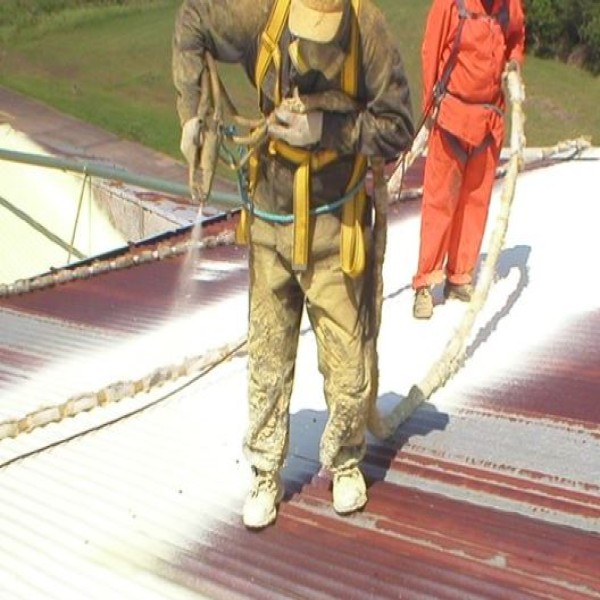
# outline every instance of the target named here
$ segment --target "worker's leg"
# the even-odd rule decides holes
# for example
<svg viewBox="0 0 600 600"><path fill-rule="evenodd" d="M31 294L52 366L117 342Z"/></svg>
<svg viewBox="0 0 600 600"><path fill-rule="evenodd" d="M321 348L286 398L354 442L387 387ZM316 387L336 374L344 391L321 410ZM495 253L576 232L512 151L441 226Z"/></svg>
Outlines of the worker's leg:
<svg viewBox="0 0 600 600"><path fill-rule="evenodd" d="M248 528L261 528L273 522L276 517L278 504L283 497L284 490L279 471L285 459L289 441L289 405L292 389L299 330L303 306L303 294L294 276L276 251L264 246L250 245L250 308L248 342L249 398L249 423L244 442L244 453L253 468L254 479L243 509L243 521Z"/></svg>
<svg viewBox="0 0 600 600"><path fill-rule="evenodd" d="M412 283L414 290L442 282L444 273L443 268L448 249L452 222L457 204L462 181L463 158L452 144L449 137L438 127L434 127L430 135L427 157L425 167L421 221L420 249L417 272Z"/></svg>
<svg viewBox="0 0 600 600"><path fill-rule="evenodd" d="M360 508L367 502L365 481L358 467L365 453L365 434L373 381L372 374L374 353L366 351L368 342L365 329L367 315L360 310L360 296L364 275L354 280L341 271L339 255L335 254L315 263L313 269L301 278L307 295L307 309L317 339L319 368L324 378L324 392L329 413L328 420L321 438L320 457L322 464L333 473L333 499L335 511L348 514Z"/></svg>
<svg viewBox="0 0 600 600"><path fill-rule="evenodd" d="M258 469L266 471L279 469L284 462L288 444L289 414L289 405L292 389L300 323L303 308L304 296L293 274L274 249L252 244L250 248L250 306L248 340L249 397L249 425L244 444L245 453L251 464Z"/></svg>
<svg viewBox="0 0 600 600"><path fill-rule="evenodd" d="M450 236L447 265L447 279L451 284L460 285L472 283L473 275L485 230L498 158L498 151L494 143L489 143L482 150L475 149L470 155L466 163L459 200Z"/></svg>

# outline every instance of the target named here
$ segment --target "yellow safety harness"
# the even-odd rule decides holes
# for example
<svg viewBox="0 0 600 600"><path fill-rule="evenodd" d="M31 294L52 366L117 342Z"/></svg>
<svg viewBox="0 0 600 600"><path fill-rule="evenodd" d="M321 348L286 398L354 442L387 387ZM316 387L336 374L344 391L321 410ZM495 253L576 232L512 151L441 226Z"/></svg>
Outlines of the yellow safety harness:
<svg viewBox="0 0 600 600"><path fill-rule="evenodd" d="M269 140L268 153L278 155L297 166L294 177L293 192L293 244L292 265L294 270L305 270L308 263L310 208L310 187L311 175L338 159L338 153L333 150L311 151L292 146L280 140ZM367 199L365 189L362 185L350 200L344 203L342 210L340 247L342 270L351 277L357 277L363 272L365 264L365 249L363 233L363 218ZM274 102L277 107L281 102L281 53L279 42L287 21L290 0L275 0L269 19L261 37L255 70L255 79L260 102L262 98L262 84L271 64L276 68ZM352 21L350 51L343 65L341 75L341 87L344 92L354 98L358 89L359 57L359 34L357 20L360 0L351 0L355 17ZM346 189L346 194L355 188L364 177L368 162L364 155L358 153L354 162L352 174ZM251 196L256 188L259 164L258 152L254 152L248 163L248 191ZM249 234L249 211L244 207L237 233L237 241L248 243Z"/></svg>

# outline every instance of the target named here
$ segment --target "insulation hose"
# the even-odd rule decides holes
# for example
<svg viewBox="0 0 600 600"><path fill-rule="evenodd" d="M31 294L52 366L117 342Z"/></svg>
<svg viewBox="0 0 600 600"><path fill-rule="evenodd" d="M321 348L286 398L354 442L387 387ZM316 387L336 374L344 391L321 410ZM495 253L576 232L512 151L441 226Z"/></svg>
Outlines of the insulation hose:
<svg viewBox="0 0 600 600"><path fill-rule="evenodd" d="M523 167L523 149L525 144L523 103L525 99L525 90L518 71L512 70L506 74L505 83L511 107L511 153L505 181L502 191L500 211L496 221L489 247L488 253L470 303L458 327L439 358L431 367L422 381L412 386L407 397L400 401L386 417L381 417L381 430L372 433L383 439L391 436L402 423L409 419L419 406L429 398L434 392L445 384L459 368L464 358L467 340L471 332L476 318L487 299L494 277L498 260L503 246L508 226L511 207L515 192L517 175Z"/></svg>

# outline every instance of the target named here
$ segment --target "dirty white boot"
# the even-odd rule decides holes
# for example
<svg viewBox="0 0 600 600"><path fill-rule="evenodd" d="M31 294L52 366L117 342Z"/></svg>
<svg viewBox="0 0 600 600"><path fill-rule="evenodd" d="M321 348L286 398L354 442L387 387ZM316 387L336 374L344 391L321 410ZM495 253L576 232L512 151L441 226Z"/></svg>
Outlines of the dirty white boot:
<svg viewBox="0 0 600 600"><path fill-rule="evenodd" d="M333 506L335 511L340 514L347 514L361 509L367 503L366 485L363 475L358 467L354 467L347 469L342 469L333 473Z"/></svg>
<svg viewBox="0 0 600 600"><path fill-rule="evenodd" d="M469 283L465 284L454 284L446 281L444 288L444 295L446 299L457 299L463 302L469 302L473 296L474 290L473 285Z"/></svg>
<svg viewBox="0 0 600 600"><path fill-rule="evenodd" d="M283 498L284 494L284 487L278 471L268 472L255 470L253 483L249 493L245 501L243 509L243 522L246 527L254 529L263 528L275 521L277 514L277 506Z"/></svg>
<svg viewBox="0 0 600 600"><path fill-rule="evenodd" d="M413 316L417 319L430 319L433 313L433 298L429 287L421 287L416 290L415 295L413 309Z"/></svg>

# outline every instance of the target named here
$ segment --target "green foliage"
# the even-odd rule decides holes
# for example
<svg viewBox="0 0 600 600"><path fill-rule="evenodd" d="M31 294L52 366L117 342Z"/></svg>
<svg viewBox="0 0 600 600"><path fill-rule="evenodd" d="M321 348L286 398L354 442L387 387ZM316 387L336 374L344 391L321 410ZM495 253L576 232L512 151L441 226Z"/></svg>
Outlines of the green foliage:
<svg viewBox="0 0 600 600"><path fill-rule="evenodd" d="M42 17L58 13L66 9L73 8L80 8L88 6L117 5L127 4L127 0L3 0L0 6L0 26L14 26L21 27L25 25L33 23Z"/></svg>
<svg viewBox="0 0 600 600"><path fill-rule="evenodd" d="M587 15L587 21L584 21L581 27L581 34L582 40L588 49L588 59L593 69L596 73L600 73L600 3L597 2L589 11Z"/></svg>
<svg viewBox="0 0 600 600"><path fill-rule="evenodd" d="M525 4L526 8L527 30L527 45L529 50L534 52L541 56L554 54L554 49L555 41L559 39L561 34L561 21L557 13L555 0L527 0Z"/></svg>
<svg viewBox="0 0 600 600"><path fill-rule="evenodd" d="M596 0L525 0L525 5L527 24L527 38L528 50L533 54L544 57L554 57L589 69L595 73L600 73L600 2Z"/></svg>
<svg viewBox="0 0 600 600"><path fill-rule="evenodd" d="M161 0L0 0L0 40L4 45L16 34L24 29L30 31L37 29L44 30L56 22L72 22L73 15L82 16L98 10L117 9L128 9L155 4Z"/></svg>

